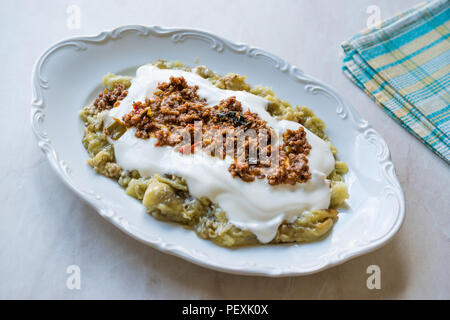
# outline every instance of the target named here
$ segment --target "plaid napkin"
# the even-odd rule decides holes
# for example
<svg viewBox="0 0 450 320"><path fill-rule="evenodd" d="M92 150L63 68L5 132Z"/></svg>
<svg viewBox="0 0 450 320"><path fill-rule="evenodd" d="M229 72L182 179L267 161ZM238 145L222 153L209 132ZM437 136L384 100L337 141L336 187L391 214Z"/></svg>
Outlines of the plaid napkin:
<svg viewBox="0 0 450 320"><path fill-rule="evenodd" d="M344 51L343 67L344 73L371 97L396 121L446 161L450 165L450 43L449 39L450 17L450 0L437 0L423 3L381 23L375 27L363 31L341 45Z"/></svg>

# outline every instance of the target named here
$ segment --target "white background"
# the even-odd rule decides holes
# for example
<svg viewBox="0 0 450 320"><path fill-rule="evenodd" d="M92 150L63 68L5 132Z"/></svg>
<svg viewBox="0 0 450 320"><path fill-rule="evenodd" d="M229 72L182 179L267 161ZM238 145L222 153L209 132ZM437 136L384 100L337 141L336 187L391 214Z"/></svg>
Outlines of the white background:
<svg viewBox="0 0 450 320"><path fill-rule="evenodd" d="M263 299L346 298L450 298L450 168L445 163L393 121L362 92L341 73L340 43L366 26L368 5L378 5L384 19L417 3L413 0L341 0L279 0L149 1L75 1L1 1L0 5L0 69L2 73L0 89L0 151L0 298L186 298ZM61 39L77 35L94 34L126 24L140 24L199 28L212 32L234 41L247 43L273 53L298 66L306 72L327 82L341 92L387 141L406 197L406 220L401 230L390 243L377 251L321 273L303 277L275 279L230 275L205 269L159 252L133 240L102 219L96 212L78 199L55 175L38 147L29 125L31 93L30 77L33 63L46 48ZM366 268L373 263L381 267L381 290L368 290L366 286ZM81 290L67 290L66 285L66 267L73 264L81 267ZM67 7L71 5L78 5L81 11L80 29L67 28Z"/></svg>

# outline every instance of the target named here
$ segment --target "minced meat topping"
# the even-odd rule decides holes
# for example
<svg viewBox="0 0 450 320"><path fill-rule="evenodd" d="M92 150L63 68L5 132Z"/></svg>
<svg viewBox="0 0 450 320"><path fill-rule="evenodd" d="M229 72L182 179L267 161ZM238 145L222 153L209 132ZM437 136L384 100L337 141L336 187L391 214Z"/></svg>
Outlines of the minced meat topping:
<svg viewBox="0 0 450 320"><path fill-rule="evenodd" d="M127 96L128 92L123 84L115 84L113 90L109 91L106 89L101 93L97 97L94 102L94 106L101 111L110 109L118 105L119 101L123 100Z"/></svg>
<svg viewBox="0 0 450 320"><path fill-rule="evenodd" d="M152 137L157 139L155 146L172 146L178 151L184 153L202 150L214 157L224 159L227 155L234 158L234 162L229 166L228 170L233 177L238 177L244 181L249 182L259 179L267 178L268 183L272 185L302 183L311 178L307 156L311 148L306 138L306 133L302 126L295 130L287 130L283 135L283 144L277 147L277 153L273 152L271 142L277 135L258 114L243 110L241 103L234 96L223 100L217 105L211 107L207 106L207 102L197 94L198 86L189 86L183 77L171 77L169 82L160 83L151 98L147 98L142 102L134 102L132 111L122 117L123 125L128 128L132 127L136 128L135 136L144 139ZM111 93L105 90L94 103L97 108L109 109L126 96L127 91L118 84ZM272 166L270 158L278 153L278 165ZM251 130L254 134L245 134ZM244 135L243 141L239 138Z"/></svg>

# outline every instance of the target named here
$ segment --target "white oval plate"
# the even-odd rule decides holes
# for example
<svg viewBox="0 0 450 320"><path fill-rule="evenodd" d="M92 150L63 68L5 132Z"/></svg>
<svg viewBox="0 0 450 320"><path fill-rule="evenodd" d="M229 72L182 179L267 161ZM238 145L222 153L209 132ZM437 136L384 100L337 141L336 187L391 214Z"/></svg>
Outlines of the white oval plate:
<svg viewBox="0 0 450 320"><path fill-rule="evenodd" d="M39 145L57 173L69 187L94 207L106 219L131 236L159 250L175 255L202 266L230 273L279 277L310 274L336 265L384 245L399 230L404 218L404 200L385 141L339 94L325 84L303 73L300 69L269 53L247 45L234 43L206 32L188 29L136 26L126 26L94 36L74 38L59 42L44 52L35 65L32 77L33 92L31 114L32 127L37 137ZM222 74L233 72L245 75L250 83L271 86L281 99L310 107L326 123L328 135L339 151L339 157L349 165L349 172L345 177L350 192L349 207L340 211L339 219L330 235L322 241L298 245L271 245L234 249L223 248L197 237L195 233L174 224L159 222L147 214L141 203L126 195L116 182L96 174L86 163L88 156L81 143L83 125L77 114L80 108L92 100L99 90L102 76L108 72L133 75L137 67L160 58L167 60L180 60L189 65L198 57L199 62Z"/></svg>

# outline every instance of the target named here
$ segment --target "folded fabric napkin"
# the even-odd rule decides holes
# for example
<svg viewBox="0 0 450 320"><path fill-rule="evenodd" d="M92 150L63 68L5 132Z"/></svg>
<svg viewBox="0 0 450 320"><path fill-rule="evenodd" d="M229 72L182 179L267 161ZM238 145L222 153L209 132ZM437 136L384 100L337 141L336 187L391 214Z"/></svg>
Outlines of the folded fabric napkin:
<svg viewBox="0 0 450 320"><path fill-rule="evenodd" d="M344 73L371 97L396 121L446 161L450 165L450 42L449 38L450 18L450 0L437 0L423 3L358 34L341 45L344 51L343 67Z"/></svg>

